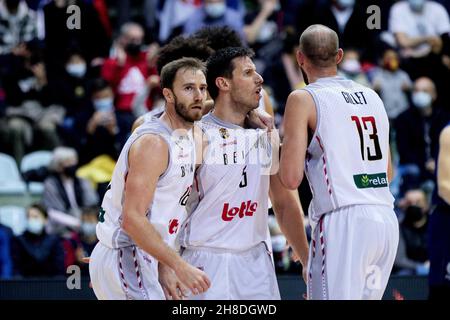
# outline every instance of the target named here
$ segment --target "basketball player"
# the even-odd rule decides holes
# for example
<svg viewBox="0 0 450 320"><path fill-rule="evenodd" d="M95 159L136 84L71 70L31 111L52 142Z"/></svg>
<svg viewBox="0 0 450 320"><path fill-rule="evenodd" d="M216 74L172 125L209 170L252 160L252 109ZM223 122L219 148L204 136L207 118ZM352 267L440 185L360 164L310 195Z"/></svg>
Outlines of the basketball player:
<svg viewBox="0 0 450 320"><path fill-rule="evenodd" d="M442 131L440 135L439 149L439 153L437 165L437 186L435 189L433 199L434 209L429 219L429 252L430 262L429 285L429 300L445 300L450 298L450 155L450 122Z"/></svg>
<svg viewBox="0 0 450 320"><path fill-rule="evenodd" d="M158 280L158 265L163 264L172 269L180 283L180 289L189 289L192 294L204 293L211 284L204 272L186 263L173 248L176 235L186 216L186 204L192 185L195 166L195 150L192 129L194 121L201 119L206 98L207 87L204 64L194 58L183 58L170 63L163 68L161 75L161 83L166 103L165 111L162 116L146 122L132 134L121 153L114 171L112 181L103 201L97 232L99 242L92 254L90 262L90 275L94 291L98 299L166 299Z"/></svg>
<svg viewBox="0 0 450 320"><path fill-rule="evenodd" d="M214 110L203 118L199 125L202 129L207 146L203 155L203 162L197 170L193 190L188 204L189 218L183 226L179 238L183 258L206 273L211 280L211 287L207 292L190 298L204 300L263 300L280 299L279 291L272 257L270 239L268 228L268 208L269 186L271 199L282 231L306 268L308 247L302 217L301 207L297 192L292 192L284 188L276 175L270 176L271 172L277 169L277 161L279 140L276 135L272 138L266 130L245 128L245 120L248 112L257 108L260 100L263 78L258 74L252 61L253 52L245 48L233 47L220 50L210 57L207 64L209 93L215 102ZM167 285L168 291L175 292Z"/></svg>
<svg viewBox="0 0 450 320"><path fill-rule="evenodd" d="M326 26L312 24L301 36L297 60L310 84L302 90L294 91L288 99L285 111L285 129L279 175L284 185L291 189L297 189L303 178L304 168L313 194L309 215L314 225L310 251L308 281L308 299L381 299L389 278L396 254L399 234L398 223L393 208L393 197L389 190L389 182L391 178L389 146L389 125L383 102L374 91L337 75L337 66L343 58L343 51L339 47L337 34Z"/></svg>

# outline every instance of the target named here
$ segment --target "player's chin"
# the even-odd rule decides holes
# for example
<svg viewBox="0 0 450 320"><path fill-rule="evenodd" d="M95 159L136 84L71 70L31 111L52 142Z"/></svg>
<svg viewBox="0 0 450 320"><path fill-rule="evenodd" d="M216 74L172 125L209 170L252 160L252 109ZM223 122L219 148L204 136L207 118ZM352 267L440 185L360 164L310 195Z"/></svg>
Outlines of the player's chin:
<svg viewBox="0 0 450 320"><path fill-rule="evenodd" d="M189 115L192 120L193 121L197 121L201 120L201 119L203 115L203 108L192 108L189 113Z"/></svg>

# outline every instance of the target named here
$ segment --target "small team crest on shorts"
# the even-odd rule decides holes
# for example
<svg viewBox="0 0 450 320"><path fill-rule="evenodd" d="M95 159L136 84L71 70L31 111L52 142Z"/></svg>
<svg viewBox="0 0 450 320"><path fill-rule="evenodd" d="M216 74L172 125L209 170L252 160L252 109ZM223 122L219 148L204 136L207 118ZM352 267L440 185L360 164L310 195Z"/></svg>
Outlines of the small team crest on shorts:
<svg viewBox="0 0 450 320"><path fill-rule="evenodd" d="M231 136L230 135L227 129L225 128L220 128L219 131L220 134L223 139L227 139Z"/></svg>

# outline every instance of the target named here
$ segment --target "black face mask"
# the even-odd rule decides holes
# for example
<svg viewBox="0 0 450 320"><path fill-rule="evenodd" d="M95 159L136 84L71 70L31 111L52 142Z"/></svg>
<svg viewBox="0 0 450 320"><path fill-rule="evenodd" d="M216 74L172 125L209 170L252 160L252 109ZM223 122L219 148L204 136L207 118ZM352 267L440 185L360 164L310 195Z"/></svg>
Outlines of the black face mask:
<svg viewBox="0 0 450 320"><path fill-rule="evenodd" d="M404 223L408 225L411 225L421 220L422 219L424 214L422 208L414 205L410 205L405 211L405 214Z"/></svg>
<svg viewBox="0 0 450 320"><path fill-rule="evenodd" d="M63 170L64 175L68 176L66 177L71 177L71 178L75 177L77 169L77 166L75 165L73 166L65 167Z"/></svg>
<svg viewBox="0 0 450 320"><path fill-rule="evenodd" d="M142 44L130 43L125 48L126 53L131 56L137 56L141 52Z"/></svg>

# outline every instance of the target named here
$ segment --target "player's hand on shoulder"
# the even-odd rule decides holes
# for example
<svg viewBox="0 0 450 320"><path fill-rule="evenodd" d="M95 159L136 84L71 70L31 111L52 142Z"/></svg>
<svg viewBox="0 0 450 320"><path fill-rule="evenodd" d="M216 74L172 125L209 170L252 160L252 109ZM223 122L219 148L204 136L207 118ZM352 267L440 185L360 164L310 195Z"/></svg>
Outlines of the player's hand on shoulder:
<svg viewBox="0 0 450 320"><path fill-rule="evenodd" d="M268 113L266 111L260 110L256 109L258 110L252 110L252 111L248 113L246 120L246 125L251 128L258 129L266 129L270 132L271 130L275 128L274 122L274 118Z"/></svg>

